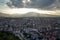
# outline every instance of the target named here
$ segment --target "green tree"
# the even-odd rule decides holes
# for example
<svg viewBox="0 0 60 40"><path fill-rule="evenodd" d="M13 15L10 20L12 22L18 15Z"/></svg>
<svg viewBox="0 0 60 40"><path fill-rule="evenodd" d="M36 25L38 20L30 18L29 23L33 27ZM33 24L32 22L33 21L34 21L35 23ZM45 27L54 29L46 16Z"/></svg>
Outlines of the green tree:
<svg viewBox="0 0 60 40"><path fill-rule="evenodd" d="M12 32L6 31L0 31L0 40L22 40L20 39L18 38L20 37L15 36Z"/></svg>

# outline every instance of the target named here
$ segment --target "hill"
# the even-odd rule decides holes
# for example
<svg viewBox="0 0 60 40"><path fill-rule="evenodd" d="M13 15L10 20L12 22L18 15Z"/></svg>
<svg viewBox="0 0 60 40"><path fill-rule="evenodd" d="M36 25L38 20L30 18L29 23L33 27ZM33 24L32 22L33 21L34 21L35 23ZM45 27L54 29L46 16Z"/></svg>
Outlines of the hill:
<svg viewBox="0 0 60 40"><path fill-rule="evenodd" d="M60 17L57 15L53 15L47 14L43 14L31 12L24 14L13 14L9 15L11 14L0 13L0 17Z"/></svg>

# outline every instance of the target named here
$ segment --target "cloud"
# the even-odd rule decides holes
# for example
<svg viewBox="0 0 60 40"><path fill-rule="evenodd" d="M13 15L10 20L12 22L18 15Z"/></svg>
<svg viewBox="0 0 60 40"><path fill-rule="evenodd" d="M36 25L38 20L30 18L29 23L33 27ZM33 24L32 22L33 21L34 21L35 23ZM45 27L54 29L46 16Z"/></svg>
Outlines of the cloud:
<svg viewBox="0 0 60 40"><path fill-rule="evenodd" d="M7 5L10 7L14 6L18 8L24 7L23 6L22 0L10 0L10 2L7 2Z"/></svg>
<svg viewBox="0 0 60 40"><path fill-rule="evenodd" d="M30 2L26 2L26 5L25 7L30 8L39 8L46 9L50 9L55 8L55 7L59 9L60 7L60 0L57 1L59 2L55 2L58 0L31 0ZM10 7L10 8L13 7L21 8L24 7L24 6L25 4L23 4L22 0L0 0L0 6L1 8L2 6L1 5L6 5ZM54 5L53 6L53 4L54 4Z"/></svg>
<svg viewBox="0 0 60 40"><path fill-rule="evenodd" d="M46 7L49 6L55 2L55 0L32 0L31 1L26 3L26 7L31 7L31 8L40 8L40 7ZM14 5L13 6L20 8L19 7L23 7L25 5L23 4L22 0L10 0L11 1L11 3L7 3L8 6ZM12 3L12 4L11 4Z"/></svg>
<svg viewBox="0 0 60 40"><path fill-rule="evenodd" d="M5 0L0 0L0 5L3 5L5 2Z"/></svg>
<svg viewBox="0 0 60 40"><path fill-rule="evenodd" d="M10 1L8 0L0 0L0 9L8 8L9 7L5 4Z"/></svg>

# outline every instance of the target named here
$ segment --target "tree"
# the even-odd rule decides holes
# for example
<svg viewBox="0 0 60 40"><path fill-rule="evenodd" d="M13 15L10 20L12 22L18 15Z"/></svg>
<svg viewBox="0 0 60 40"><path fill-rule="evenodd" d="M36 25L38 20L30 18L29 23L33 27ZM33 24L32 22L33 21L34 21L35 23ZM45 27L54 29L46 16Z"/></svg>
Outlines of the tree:
<svg viewBox="0 0 60 40"><path fill-rule="evenodd" d="M15 36L12 32L6 31L0 31L0 40L22 40L20 39L18 38L20 37Z"/></svg>

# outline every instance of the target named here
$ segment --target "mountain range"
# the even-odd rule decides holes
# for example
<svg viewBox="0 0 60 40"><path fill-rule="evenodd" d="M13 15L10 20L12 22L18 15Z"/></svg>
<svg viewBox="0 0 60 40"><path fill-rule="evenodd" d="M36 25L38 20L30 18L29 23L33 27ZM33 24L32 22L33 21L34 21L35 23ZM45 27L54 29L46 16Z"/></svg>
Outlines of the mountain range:
<svg viewBox="0 0 60 40"><path fill-rule="evenodd" d="M36 13L32 12L24 14L11 14L13 15L2 13L0 11L0 17L59 17L59 15L55 15L45 14Z"/></svg>

